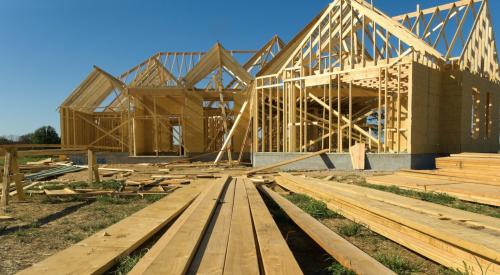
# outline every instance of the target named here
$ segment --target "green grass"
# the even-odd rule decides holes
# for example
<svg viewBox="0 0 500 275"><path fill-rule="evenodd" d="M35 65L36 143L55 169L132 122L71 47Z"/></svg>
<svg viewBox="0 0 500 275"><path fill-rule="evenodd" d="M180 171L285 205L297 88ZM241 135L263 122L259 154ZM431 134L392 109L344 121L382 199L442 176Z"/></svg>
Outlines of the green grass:
<svg viewBox="0 0 500 275"><path fill-rule="evenodd" d="M362 229L362 225L356 223L348 222L350 223L345 223L339 226L338 227L339 233L345 236L350 237L355 236L360 234Z"/></svg>
<svg viewBox="0 0 500 275"><path fill-rule="evenodd" d="M355 275L357 274L353 271L343 266L338 263L335 263L326 268L326 270L329 274L336 275Z"/></svg>
<svg viewBox="0 0 500 275"><path fill-rule="evenodd" d="M402 189L396 186L387 186L377 185L365 183L361 183L357 185L378 190L392 193L429 202L438 204L462 210L475 213L491 216L496 218L500 218L500 207L497 207L485 205L462 201L456 198L443 193L427 192L423 192L411 190Z"/></svg>
<svg viewBox="0 0 500 275"><path fill-rule="evenodd" d="M342 217L335 212L327 208L325 203L314 199L308 196L300 194L291 194L284 197L288 198L287 199L296 205L304 211L313 217L317 219L337 218Z"/></svg>
<svg viewBox="0 0 500 275"><path fill-rule="evenodd" d="M163 198L164 196L165 198L165 194L149 194L151 195L146 195L145 194L144 199L147 201L151 203L153 203Z"/></svg>
<svg viewBox="0 0 500 275"><path fill-rule="evenodd" d="M400 275L409 275L413 273L422 271L421 264L413 263L397 254L375 254L375 259L391 270Z"/></svg>
<svg viewBox="0 0 500 275"><path fill-rule="evenodd" d="M100 196L96 197L96 201L99 202L103 204L114 204L118 205L123 204L127 204L134 200L138 199L138 197L132 197L124 198L115 196L111 196L103 195L104 196Z"/></svg>
<svg viewBox="0 0 500 275"><path fill-rule="evenodd" d="M133 253L132 255L125 256L119 259L118 263L113 271L105 273L107 274L111 274L118 275L128 274L138 262L146 253L146 249L141 251L137 253Z"/></svg>

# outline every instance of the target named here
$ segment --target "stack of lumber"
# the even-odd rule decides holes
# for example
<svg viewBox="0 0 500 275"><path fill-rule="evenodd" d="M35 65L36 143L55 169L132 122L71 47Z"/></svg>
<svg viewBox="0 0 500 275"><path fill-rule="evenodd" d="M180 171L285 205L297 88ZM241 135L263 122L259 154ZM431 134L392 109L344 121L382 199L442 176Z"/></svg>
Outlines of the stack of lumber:
<svg viewBox="0 0 500 275"><path fill-rule="evenodd" d="M368 177L367 182L371 184L400 187L406 189L410 189L422 191L445 193L462 200L496 206L500 206L500 155L496 154L465 153L457 155L453 155L449 157L436 159L437 170L401 170L393 175Z"/></svg>
<svg viewBox="0 0 500 275"><path fill-rule="evenodd" d="M287 174L281 174L275 180L281 186L293 192L305 194L325 202L329 208L354 221L365 225L375 232L388 238L436 262L453 269L464 270L464 264L468 270L468 274L482 274L486 268L489 274L500 274L500 224L499 219L451 208L359 186L328 182L316 179L308 179Z"/></svg>
<svg viewBox="0 0 500 275"><path fill-rule="evenodd" d="M128 218L63 251L21 272L21 274L100 274L110 269L120 258L129 254L143 244L155 233L168 226L167 230L137 264L129 274L302 274L300 267L293 256L254 184L246 178L233 179L227 175L215 180L198 180L174 192L163 199Z"/></svg>

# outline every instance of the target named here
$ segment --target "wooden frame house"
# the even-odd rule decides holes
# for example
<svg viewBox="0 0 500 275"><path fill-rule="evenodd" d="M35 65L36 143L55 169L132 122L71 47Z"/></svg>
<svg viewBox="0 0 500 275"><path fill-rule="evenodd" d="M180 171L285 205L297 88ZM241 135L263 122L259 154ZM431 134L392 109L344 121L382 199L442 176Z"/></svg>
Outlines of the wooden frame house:
<svg viewBox="0 0 500 275"><path fill-rule="evenodd" d="M357 143L364 144L370 153L438 154L464 152L497 152L499 148L500 80L498 55L488 0L463 0L391 17L363 0L334 0L286 45L276 36L257 51L227 51L219 43L206 53L159 53L116 78L96 67L87 78L60 107L63 145L90 145L137 155L157 155L219 152L216 162L225 154L232 160L231 152L242 152L273 153L315 152L327 149L331 153L344 153ZM244 64L237 55L252 54Z"/></svg>
<svg viewBox="0 0 500 275"><path fill-rule="evenodd" d="M465 0L391 17L362 0L335 0L307 26L268 64L258 74L252 99L253 145L254 152L312 152L328 149L333 153L349 152L349 148L357 143L364 143L369 151L376 153L437 154L467 151L480 152L497 152L499 148L500 86L498 54L487 0Z"/></svg>

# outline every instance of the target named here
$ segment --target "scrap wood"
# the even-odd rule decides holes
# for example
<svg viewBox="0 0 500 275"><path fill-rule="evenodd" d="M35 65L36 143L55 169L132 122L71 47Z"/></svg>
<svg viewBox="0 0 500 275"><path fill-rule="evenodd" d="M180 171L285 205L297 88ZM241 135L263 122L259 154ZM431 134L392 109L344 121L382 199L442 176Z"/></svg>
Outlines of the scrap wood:
<svg viewBox="0 0 500 275"><path fill-rule="evenodd" d="M161 185L186 185L191 183L191 181L190 180L180 179L171 179L169 180L164 180L159 183Z"/></svg>
<svg viewBox="0 0 500 275"><path fill-rule="evenodd" d="M11 221L15 219L10 216L4 215L0 215L0 221Z"/></svg>
<svg viewBox="0 0 500 275"><path fill-rule="evenodd" d="M23 188L23 190L26 190L36 186L37 185L41 183L42 182L33 182L33 183L25 185ZM13 196L17 194L17 190L15 190L11 192L8 194L11 196Z"/></svg>
<svg viewBox="0 0 500 275"><path fill-rule="evenodd" d="M44 193L49 196L59 196L72 195L79 194L73 190L69 188L65 188L61 190L50 190L44 189Z"/></svg>
<svg viewBox="0 0 500 275"><path fill-rule="evenodd" d="M277 204L285 213L296 224L312 239L341 264L351 270L359 274L370 274L374 275L387 274L396 274L387 268L364 252L311 216L277 193L265 186L260 185L260 190Z"/></svg>
<svg viewBox="0 0 500 275"><path fill-rule="evenodd" d="M183 179L187 178L187 175L151 175L151 178L156 179Z"/></svg>
<svg viewBox="0 0 500 275"><path fill-rule="evenodd" d="M40 160L38 161L28 162L25 164L30 165L43 165L48 164L52 162L52 158L48 158L46 159Z"/></svg>
<svg viewBox="0 0 500 275"><path fill-rule="evenodd" d="M299 157L293 159L280 162L262 167L254 169L245 173L248 175L251 175L256 173L275 168L283 166L303 160L317 156L324 154L329 152L329 149L325 149L320 151L303 155Z"/></svg>

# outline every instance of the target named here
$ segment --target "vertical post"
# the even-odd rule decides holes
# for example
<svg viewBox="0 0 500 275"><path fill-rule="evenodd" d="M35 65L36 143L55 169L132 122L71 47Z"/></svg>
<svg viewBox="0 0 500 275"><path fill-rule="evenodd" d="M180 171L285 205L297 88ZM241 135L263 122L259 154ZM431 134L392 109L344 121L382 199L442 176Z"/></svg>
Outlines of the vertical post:
<svg viewBox="0 0 500 275"><path fill-rule="evenodd" d="M337 105L338 111L337 122L338 142L338 151L339 153L343 152L343 146L342 141L343 137L341 121L342 114L341 105L341 74L337 75L338 79L337 96Z"/></svg>
<svg viewBox="0 0 500 275"><path fill-rule="evenodd" d="M20 201L24 201L25 197L22 182L22 174L19 173L19 166L17 160L17 150L15 147L11 152L11 166L12 176L15 182L18 199Z"/></svg>
<svg viewBox="0 0 500 275"><path fill-rule="evenodd" d="M91 185L94 181L94 178L96 182L100 182L99 174L98 171L98 167L95 155L95 152L91 149L89 147L88 152L88 181Z"/></svg>
<svg viewBox="0 0 500 275"><path fill-rule="evenodd" d="M377 120L377 141L378 153L381 153L381 124L382 116L381 112L382 112L381 106L382 102L381 92L382 86L382 70L383 69L379 68L379 78L378 97L378 101Z"/></svg>
<svg viewBox="0 0 500 275"><path fill-rule="evenodd" d="M348 145L349 149L352 145L352 79L349 83L349 120L349 147Z"/></svg>
<svg viewBox="0 0 500 275"><path fill-rule="evenodd" d="M8 204L8 196L10 187L10 183L11 179L10 180L11 160L11 152L9 149L5 149L5 157L3 177L2 188L1 203L0 203L3 209L5 210Z"/></svg>
<svg viewBox="0 0 500 275"><path fill-rule="evenodd" d="M388 72L389 68L387 66L385 69L385 80L384 99L384 152L387 152L388 148L388 100L388 80L389 82L388 76L389 78Z"/></svg>
<svg viewBox="0 0 500 275"><path fill-rule="evenodd" d="M332 101L332 80L330 77L328 87L329 108L329 119L328 117L329 125L329 153L332 153L333 133L333 117L332 112L333 108Z"/></svg>

